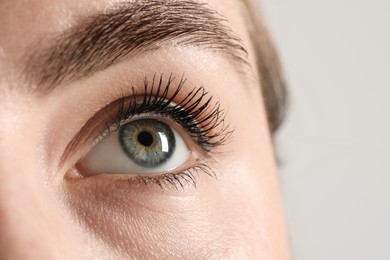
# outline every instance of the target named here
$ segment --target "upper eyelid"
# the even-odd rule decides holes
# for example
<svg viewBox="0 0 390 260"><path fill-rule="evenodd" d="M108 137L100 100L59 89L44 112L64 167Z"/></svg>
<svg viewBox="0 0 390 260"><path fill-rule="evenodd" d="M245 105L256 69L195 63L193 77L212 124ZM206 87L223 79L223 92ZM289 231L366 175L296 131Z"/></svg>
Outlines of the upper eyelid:
<svg viewBox="0 0 390 260"><path fill-rule="evenodd" d="M60 161L60 166L64 165L74 150L77 150L79 145L93 139L96 140L96 137L103 134L108 128L114 124L118 124L120 119L114 117L119 115L121 113L126 113L124 105L126 101L129 106L135 105L135 101L140 93L138 93L132 88L133 93L129 96L124 96L108 104L93 115L77 133L76 135L66 147ZM199 135L203 134L207 131L210 131L210 135L208 138L214 142L209 145L216 146L225 142L233 132L228 124L225 125L224 116L224 112L219 109L218 101L211 109L212 113L207 113L208 108L210 108L207 104L211 101L210 97L206 102L202 103L202 106L206 112L204 118L200 120L200 123L204 123L212 117L215 116L209 123L203 125L208 129L198 133ZM182 77L176 89L170 94L166 86L161 93L161 85L164 83L162 74L157 82L159 87L148 89L147 86L147 79L145 78L142 98L143 96L143 102L153 102L157 100L164 100L171 103L176 97L181 95L180 91L184 86L186 80ZM179 97L179 100L176 104L176 106L185 105L190 106L195 110L197 102L193 102L193 101L201 91L201 97L204 98L208 94L202 86L198 88L194 88L183 97ZM171 84L174 80L171 74L166 84ZM218 131L211 133L212 128L216 128L219 127ZM101 122L104 122L108 125L101 125ZM155 80L155 75L153 78L153 83ZM154 88L156 92L152 92ZM100 121L99 125L96 121ZM210 151L213 147L209 147Z"/></svg>

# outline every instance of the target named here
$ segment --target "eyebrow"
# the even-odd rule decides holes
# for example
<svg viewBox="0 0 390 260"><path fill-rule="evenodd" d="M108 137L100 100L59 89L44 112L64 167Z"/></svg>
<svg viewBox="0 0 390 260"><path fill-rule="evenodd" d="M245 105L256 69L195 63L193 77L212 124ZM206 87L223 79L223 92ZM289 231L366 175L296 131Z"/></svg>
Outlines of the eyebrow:
<svg viewBox="0 0 390 260"><path fill-rule="evenodd" d="M74 26L54 37L49 46L40 50L32 50L33 54L28 57L27 65L24 72L29 82L35 85L34 89L40 92L49 92L59 85L90 76L111 66L121 61L129 55L138 52L155 50L167 44L183 46L191 45L221 53L226 56L241 68L250 66L247 60L247 52L242 45L240 38L226 25L227 20L223 16L211 9L204 3L200 3L193 0L138 0L134 2L123 2L103 13L98 13L79 20Z"/></svg>

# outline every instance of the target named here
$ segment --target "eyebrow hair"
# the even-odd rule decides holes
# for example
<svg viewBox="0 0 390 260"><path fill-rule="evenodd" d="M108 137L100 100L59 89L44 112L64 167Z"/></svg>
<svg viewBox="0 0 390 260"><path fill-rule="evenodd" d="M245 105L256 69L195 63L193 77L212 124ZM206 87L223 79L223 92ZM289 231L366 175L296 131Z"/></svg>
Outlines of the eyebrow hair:
<svg viewBox="0 0 390 260"><path fill-rule="evenodd" d="M191 45L199 47L224 54L233 61L241 66L250 66L247 60L247 52L242 45L240 39L226 24L226 20L222 15L211 9L204 3L200 3L193 0L137 0L133 2L122 2L106 12L92 15L82 19L71 28L53 38L51 45L40 51L34 50L33 54L29 56L25 72L28 80L36 85L36 89L41 92L49 92L57 86L63 83L68 83L91 75L121 61L127 56L135 52L150 51L157 49L167 44L171 44L184 46Z"/></svg>

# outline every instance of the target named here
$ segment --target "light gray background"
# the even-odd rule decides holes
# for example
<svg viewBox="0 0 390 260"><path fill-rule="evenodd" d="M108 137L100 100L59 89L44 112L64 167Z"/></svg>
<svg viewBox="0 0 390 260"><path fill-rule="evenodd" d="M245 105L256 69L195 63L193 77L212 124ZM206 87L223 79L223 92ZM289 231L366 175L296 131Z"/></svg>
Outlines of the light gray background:
<svg viewBox="0 0 390 260"><path fill-rule="evenodd" d="M390 0L258 0L278 47L289 85L291 102L288 117L278 139L282 165L280 173L287 215L294 260L390 260L390 254L390 95Z"/></svg>

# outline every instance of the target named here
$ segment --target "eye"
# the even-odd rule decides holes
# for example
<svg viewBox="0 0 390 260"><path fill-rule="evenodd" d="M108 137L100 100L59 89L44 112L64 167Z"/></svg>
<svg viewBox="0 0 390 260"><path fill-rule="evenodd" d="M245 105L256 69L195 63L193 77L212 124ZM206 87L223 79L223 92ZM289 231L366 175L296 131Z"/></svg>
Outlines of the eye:
<svg viewBox="0 0 390 260"><path fill-rule="evenodd" d="M186 79L182 78L174 87L175 78L171 76L165 81L162 76L157 80L155 76L150 82L145 77L143 89L138 87L138 93L135 87L130 88L130 92L113 101L95 113L84 125L66 148L61 163L70 160L72 153L85 145L89 147L91 142L94 144L87 154L68 170L66 177L67 181L73 178L86 177L98 175L125 175L130 177L125 180L136 179L146 184L153 183L163 187L163 182L183 187L183 183L187 182L196 186L196 176L202 173L211 176L216 176L210 165L215 162L213 158L214 149L224 144L233 132L225 122L225 114L218 101L214 102L203 86L188 89L185 85Z"/></svg>
<svg viewBox="0 0 390 260"><path fill-rule="evenodd" d="M189 159L189 150L182 136L175 129L159 119L149 118L143 118L130 121L120 126L118 130L106 137L95 146L80 163L80 165L86 175L111 174L119 174L148 175L171 171L181 167Z"/></svg>

